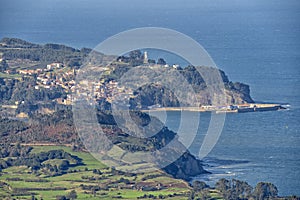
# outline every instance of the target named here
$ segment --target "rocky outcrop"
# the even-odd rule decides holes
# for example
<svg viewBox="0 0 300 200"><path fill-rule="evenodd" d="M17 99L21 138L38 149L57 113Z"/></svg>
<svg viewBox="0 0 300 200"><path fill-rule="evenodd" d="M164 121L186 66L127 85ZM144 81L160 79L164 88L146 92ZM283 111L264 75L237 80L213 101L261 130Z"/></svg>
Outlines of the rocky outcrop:
<svg viewBox="0 0 300 200"><path fill-rule="evenodd" d="M209 173L209 172L203 169L203 165L201 161L197 159L187 151L186 153L185 153L179 158L174 162L163 169L165 171L169 174L171 174L173 177L182 179L186 180L190 180L192 176L193 177L202 174Z"/></svg>

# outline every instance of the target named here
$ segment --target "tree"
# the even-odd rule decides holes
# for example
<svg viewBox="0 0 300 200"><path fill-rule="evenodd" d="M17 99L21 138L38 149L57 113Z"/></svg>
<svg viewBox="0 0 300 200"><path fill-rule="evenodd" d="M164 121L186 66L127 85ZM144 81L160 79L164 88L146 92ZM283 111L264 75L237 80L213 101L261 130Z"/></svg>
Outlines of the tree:
<svg viewBox="0 0 300 200"><path fill-rule="evenodd" d="M131 57L131 60L137 60L142 59L142 54L140 50L133 50L135 51L131 51L129 54L130 59Z"/></svg>
<svg viewBox="0 0 300 200"><path fill-rule="evenodd" d="M158 65L166 65L166 62L163 58L159 58L157 62Z"/></svg>
<svg viewBox="0 0 300 200"><path fill-rule="evenodd" d="M205 200L208 199L212 199L210 197L209 190L205 189L201 190L203 191L200 191L198 195L201 197L199 198Z"/></svg>
<svg viewBox="0 0 300 200"><path fill-rule="evenodd" d="M131 51L129 54L130 60L131 65L134 66L138 66L142 64L143 64L143 59L142 54L140 50L133 50L135 51Z"/></svg>
<svg viewBox="0 0 300 200"><path fill-rule="evenodd" d="M227 200L228 199L235 199L237 198L235 193L234 192L231 187L231 181L228 180L224 178L220 179L217 183L216 181L215 187L218 191L219 190L223 197L223 198Z"/></svg>
<svg viewBox="0 0 300 200"><path fill-rule="evenodd" d="M231 188L230 185L230 181L224 178L220 179L217 183L216 181L215 188L221 192L221 193L225 192L229 189Z"/></svg>
<svg viewBox="0 0 300 200"><path fill-rule="evenodd" d="M8 65L5 60L2 60L0 63L0 72L3 72L8 69L9 66Z"/></svg>
<svg viewBox="0 0 300 200"><path fill-rule="evenodd" d="M152 59L148 59L148 63L151 64L155 64L156 62L156 61Z"/></svg>
<svg viewBox="0 0 300 200"><path fill-rule="evenodd" d="M69 161L67 160L62 160L61 164L59 165L59 169L62 170L67 170L69 166Z"/></svg>
<svg viewBox="0 0 300 200"><path fill-rule="evenodd" d="M96 197L98 188L95 186L94 185L91 189L91 191L94 197Z"/></svg>
<svg viewBox="0 0 300 200"><path fill-rule="evenodd" d="M232 190L236 195L238 197L246 199L247 198L251 195L252 191L252 186L250 186L247 182L234 179L232 181Z"/></svg>
<svg viewBox="0 0 300 200"><path fill-rule="evenodd" d="M189 195L188 200L194 200L195 196L195 191L191 191L191 193Z"/></svg>
<svg viewBox="0 0 300 200"><path fill-rule="evenodd" d="M254 191L254 195L257 200L263 200L271 197L276 197L278 195L278 191L276 186L273 184L271 183L261 182L257 184Z"/></svg>
<svg viewBox="0 0 300 200"><path fill-rule="evenodd" d="M193 190L197 192L198 192L204 189L205 188L209 187L208 186L205 182L201 181L197 181L197 180L193 182L192 187L193 185Z"/></svg>
<svg viewBox="0 0 300 200"><path fill-rule="evenodd" d="M67 200L67 197L65 196L58 196L57 195L56 200Z"/></svg>
<svg viewBox="0 0 300 200"><path fill-rule="evenodd" d="M76 199L77 198L77 194L75 190L73 190L68 194L68 198L72 200Z"/></svg>
<svg viewBox="0 0 300 200"><path fill-rule="evenodd" d="M53 171L55 172L59 172L58 171L57 165L54 165L53 167Z"/></svg>

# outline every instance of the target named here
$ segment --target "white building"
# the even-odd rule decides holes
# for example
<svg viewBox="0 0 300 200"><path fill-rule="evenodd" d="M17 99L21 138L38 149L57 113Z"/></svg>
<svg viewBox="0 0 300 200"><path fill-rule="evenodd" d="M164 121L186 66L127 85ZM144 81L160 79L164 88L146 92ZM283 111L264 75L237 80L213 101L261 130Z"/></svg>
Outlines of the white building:
<svg viewBox="0 0 300 200"><path fill-rule="evenodd" d="M171 66L175 69L178 69L180 66L178 64L174 64Z"/></svg>
<svg viewBox="0 0 300 200"><path fill-rule="evenodd" d="M52 63L47 65L47 69L50 70L56 68L61 68L63 66L62 63Z"/></svg>
<svg viewBox="0 0 300 200"><path fill-rule="evenodd" d="M144 64L148 64L148 56L146 50L143 54L143 62Z"/></svg>

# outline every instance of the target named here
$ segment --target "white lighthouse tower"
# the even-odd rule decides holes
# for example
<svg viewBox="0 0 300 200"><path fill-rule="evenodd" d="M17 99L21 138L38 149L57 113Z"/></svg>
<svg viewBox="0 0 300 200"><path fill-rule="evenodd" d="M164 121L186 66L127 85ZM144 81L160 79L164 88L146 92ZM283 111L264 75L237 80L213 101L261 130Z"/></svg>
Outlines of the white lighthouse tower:
<svg viewBox="0 0 300 200"><path fill-rule="evenodd" d="M144 64L148 64L148 56L146 50L143 54L143 62Z"/></svg>

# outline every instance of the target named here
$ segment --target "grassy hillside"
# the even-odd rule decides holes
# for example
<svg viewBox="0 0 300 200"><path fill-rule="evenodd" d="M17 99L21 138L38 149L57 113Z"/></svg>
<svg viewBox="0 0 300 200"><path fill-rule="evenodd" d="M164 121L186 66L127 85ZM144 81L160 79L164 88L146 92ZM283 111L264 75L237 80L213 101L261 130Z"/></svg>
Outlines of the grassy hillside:
<svg viewBox="0 0 300 200"><path fill-rule="evenodd" d="M187 199L191 191L191 187L188 186L188 183L182 180L173 178L161 171L157 171L145 174L125 174L120 172L116 172L112 169L107 167L93 157L91 154L83 152L73 152L70 147L60 146L34 146L30 153L35 154L52 150L62 150L82 159L84 165L69 168L67 172L62 175L50 177L43 172L44 169L35 171L25 166L15 166L4 169L1 174L0 179L0 198L3 199L7 197L22 199L32 199L32 194L38 199L59 199L58 196L68 196L72 190L76 190L77 199L111 199L115 198L128 199L136 199L139 197L152 197L174 199ZM52 160L51 164L56 164L57 160Z"/></svg>

